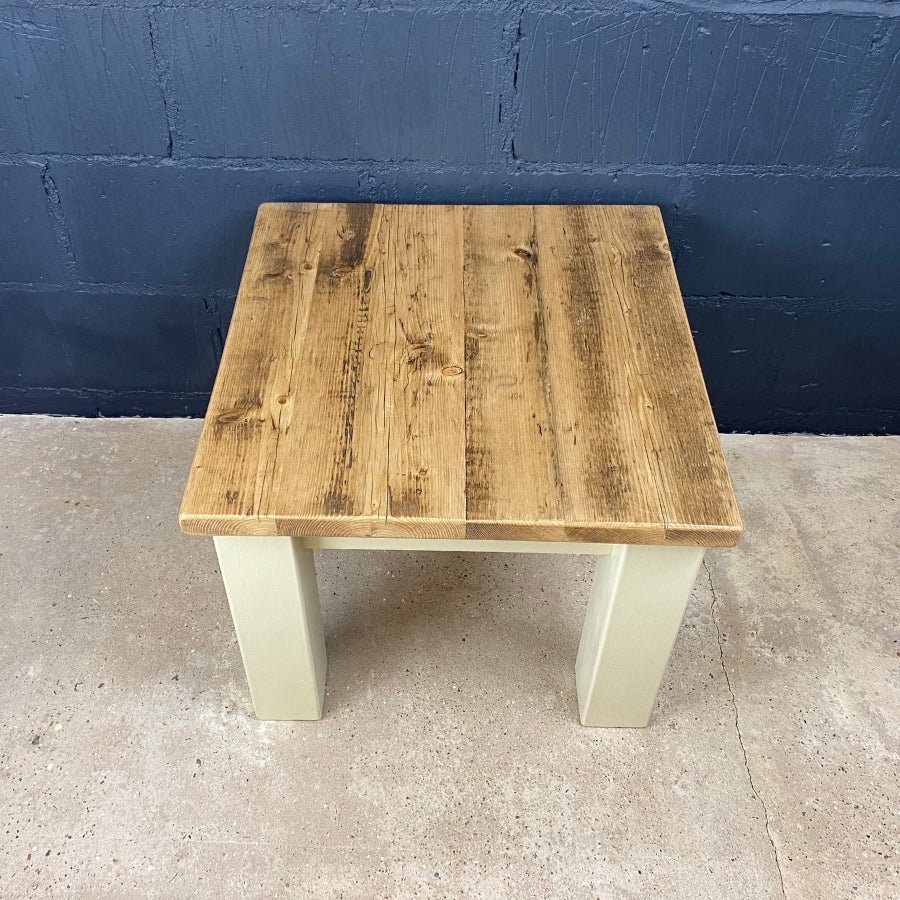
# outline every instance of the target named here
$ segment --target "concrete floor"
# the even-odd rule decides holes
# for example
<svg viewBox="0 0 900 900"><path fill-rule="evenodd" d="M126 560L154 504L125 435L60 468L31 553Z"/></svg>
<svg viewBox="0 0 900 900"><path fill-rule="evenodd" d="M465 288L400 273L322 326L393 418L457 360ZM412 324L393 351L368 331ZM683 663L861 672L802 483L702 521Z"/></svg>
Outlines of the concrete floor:
<svg viewBox="0 0 900 900"><path fill-rule="evenodd" d="M0 427L0 733L0 898L39 896L174 898L280 897L695 898L884 898L900 896L900 745L899 438L725 437L724 441L748 531L737 550L709 552L648 730L584 730L576 720L573 665L593 562L587 557L337 552L317 554L330 660L325 718L319 723L261 723L254 720L211 541L180 535L175 518L200 423L180 420L82 420L2 416Z"/></svg>

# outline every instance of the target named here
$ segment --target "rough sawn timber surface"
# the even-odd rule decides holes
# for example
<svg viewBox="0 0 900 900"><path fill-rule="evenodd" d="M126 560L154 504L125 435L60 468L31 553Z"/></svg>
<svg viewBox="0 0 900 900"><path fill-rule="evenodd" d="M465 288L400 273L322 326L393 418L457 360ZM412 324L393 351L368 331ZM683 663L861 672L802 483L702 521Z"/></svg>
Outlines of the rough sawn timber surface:
<svg viewBox="0 0 900 900"><path fill-rule="evenodd" d="M229 333L180 514L182 528L189 533L223 535L357 536L731 546L740 538L741 523L683 307L661 217L656 207L578 206L444 206L352 204L265 204L260 208Z"/></svg>

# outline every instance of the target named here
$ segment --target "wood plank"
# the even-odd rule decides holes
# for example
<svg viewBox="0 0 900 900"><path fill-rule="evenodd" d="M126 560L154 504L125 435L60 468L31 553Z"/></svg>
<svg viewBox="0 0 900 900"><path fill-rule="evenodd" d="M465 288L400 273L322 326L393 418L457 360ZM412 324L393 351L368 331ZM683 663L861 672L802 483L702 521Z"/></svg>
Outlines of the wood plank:
<svg viewBox="0 0 900 900"><path fill-rule="evenodd" d="M553 413L547 381L546 348L539 345L540 329L535 326L541 315L534 270L535 247L534 218L531 207L466 207L464 288L466 327L466 477L468 537L503 539L503 524L520 522L563 530L564 526L563 488L553 431Z"/></svg>
<svg viewBox="0 0 900 900"><path fill-rule="evenodd" d="M278 524L279 534L310 533L370 533L385 514L386 490L385 476L387 439L383 413L387 374L382 352L389 333L381 279L375 276L381 262L377 234L382 222L381 210L371 205L340 206L323 238L307 327L292 348L295 365L292 388L285 396L271 493L263 514Z"/></svg>
<svg viewBox="0 0 900 900"><path fill-rule="evenodd" d="M468 210L466 283L467 359L468 536L499 539L540 535L555 540L663 541L664 527L640 428L631 417L632 392L627 371L621 365L625 344L618 310L608 308L594 266L574 241L578 232L567 227L558 207L479 207Z"/></svg>
<svg viewBox="0 0 900 900"><path fill-rule="evenodd" d="M294 362L291 348L301 341L311 303L317 262L323 236L335 211L312 205L263 204L259 210L226 344L181 508L180 521L185 531L209 534L277 534L277 524L261 514L273 468L283 406L280 401L289 387Z"/></svg>
<svg viewBox="0 0 900 900"><path fill-rule="evenodd" d="M564 474L567 523L608 527L623 543L640 534L646 540L663 539L663 521L656 484L644 445L644 436L635 409L638 399L629 358L628 336L624 331L614 292L586 246L589 240L580 218L565 207L534 207L538 250L535 270L542 306L551 396L555 409L555 431L560 467Z"/></svg>
<svg viewBox="0 0 900 900"><path fill-rule="evenodd" d="M284 419L281 460L276 468L272 496L264 514L277 519L279 534L463 536L465 525L464 460L463 326L461 304L452 301L459 292L462 261L461 211L422 207L349 206L323 247L310 324L295 352L298 363L290 422Z"/></svg>
<svg viewBox="0 0 900 900"><path fill-rule="evenodd" d="M624 322L630 335L629 355L637 367L642 395L643 425L666 522L665 543L704 546L733 546L741 536L742 525L677 281L660 211L655 207L596 206L571 209L570 216L585 216L594 228L589 245L599 268L621 273L614 281Z"/></svg>
<svg viewBox="0 0 900 900"><path fill-rule="evenodd" d="M462 538L465 534L466 506L465 481L465 440L464 319L462 289L464 211L459 207L413 206L401 211L393 207L383 245L388 313L394 324L389 420L388 485L389 531L414 530L420 535L436 538Z"/></svg>

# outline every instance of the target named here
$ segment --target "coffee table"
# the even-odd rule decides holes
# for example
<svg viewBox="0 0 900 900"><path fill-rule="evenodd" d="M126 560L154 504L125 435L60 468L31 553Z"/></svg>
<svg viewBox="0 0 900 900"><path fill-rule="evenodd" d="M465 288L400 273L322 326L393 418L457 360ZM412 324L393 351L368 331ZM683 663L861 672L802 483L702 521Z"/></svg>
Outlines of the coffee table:
<svg viewBox="0 0 900 900"><path fill-rule="evenodd" d="M460 206L298 203L260 206L229 333L180 512L182 530L214 538L256 714L262 719L317 719L323 710L327 659L312 551L353 548L595 554L598 562L575 666L578 708L584 725L646 726L705 548L735 545L743 529L682 303L660 212L651 206Z"/></svg>

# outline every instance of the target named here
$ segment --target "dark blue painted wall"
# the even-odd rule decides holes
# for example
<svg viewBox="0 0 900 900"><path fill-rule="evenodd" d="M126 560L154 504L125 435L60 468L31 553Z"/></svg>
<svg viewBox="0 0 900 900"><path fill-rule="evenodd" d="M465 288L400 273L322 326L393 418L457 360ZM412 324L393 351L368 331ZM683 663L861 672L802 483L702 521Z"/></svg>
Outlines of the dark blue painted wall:
<svg viewBox="0 0 900 900"><path fill-rule="evenodd" d="M900 431L900 4L889 0L694 2L547 0L543 2L238 0L61 0L5 5L0 1L0 411L162 415L203 413L222 345L256 207L263 201L308 199L437 202L617 202L661 205L716 414L724 430Z"/></svg>

